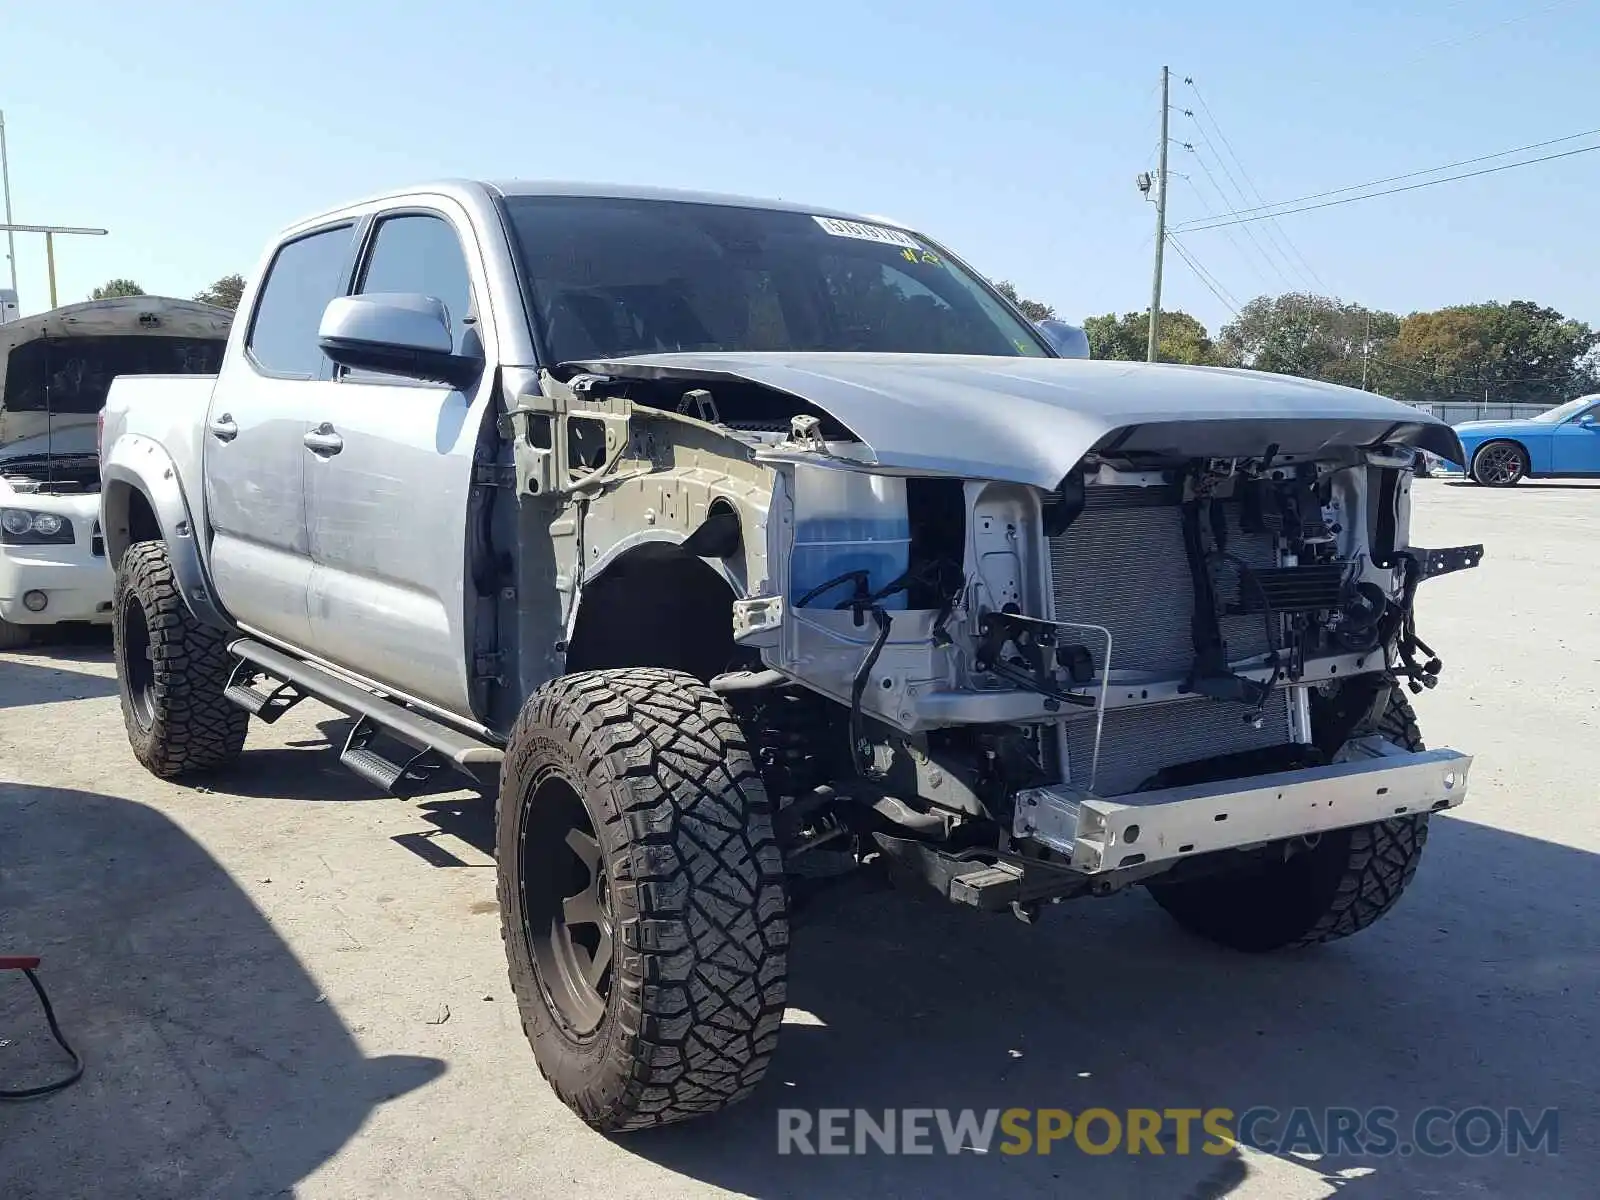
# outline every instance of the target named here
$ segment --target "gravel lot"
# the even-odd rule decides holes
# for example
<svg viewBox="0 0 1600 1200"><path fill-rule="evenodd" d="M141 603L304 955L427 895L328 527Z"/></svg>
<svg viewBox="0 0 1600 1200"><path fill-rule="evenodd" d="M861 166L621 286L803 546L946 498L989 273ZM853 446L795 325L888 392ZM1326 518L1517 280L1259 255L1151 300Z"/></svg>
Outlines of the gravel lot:
<svg viewBox="0 0 1600 1200"><path fill-rule="evenodd" d="M1594 1196L1600 1075L1600 803L1587 760L1597 728L1600 487L1529 484L1503 493L1429 480L1419 484L1415 539L1426 546L1486 541L1483 567L1424 585L1420 631L1447 663L1442 686L1416 702L1427 740L1478 756L1469 803L1435 823L1417 884L1387 921L1352 940L1293 958L1228 955L1184 937L1141 892L1054 908L1033 928L884 893L824 908L796 933L790 1019L773 1069L757 1098L713 1122L613 1141L588 1132L547 1092L519 1030L503 967L485 803L458 792L407 803L375 796L327 751L347 727L339 715L307 703L273 727L254 725L242 769L210 790L159 783L136 767L124 740L107 642L91 641L0 657L0 953L37 951L63 1023L89 1060L85 1081L50 1100L0 1106L0 1190L6 1197L343 1197L1018 1196L1235 1197ZM1342 1158L1083 1155L781 1158L775 1153L777 1107L1350 1107L1560 1108L1558 1155ZM0 1087L55 1070L25 984L0 975Z"/></svg>

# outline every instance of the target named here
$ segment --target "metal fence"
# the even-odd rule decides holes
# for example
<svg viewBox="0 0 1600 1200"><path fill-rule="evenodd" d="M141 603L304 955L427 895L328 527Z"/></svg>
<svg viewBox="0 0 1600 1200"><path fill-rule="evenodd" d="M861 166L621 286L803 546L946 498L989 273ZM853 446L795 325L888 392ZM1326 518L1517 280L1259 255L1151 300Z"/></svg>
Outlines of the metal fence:
<svg viewBox="0 0 1600 1200"><path fill-rule="evenodd" d="M1413 404L1419 410L1432 414L1454 426L1468 421L1526 419L1538 415L1556 406L1542 403L1480 402L1464 401L1438 401Z"/></svg>

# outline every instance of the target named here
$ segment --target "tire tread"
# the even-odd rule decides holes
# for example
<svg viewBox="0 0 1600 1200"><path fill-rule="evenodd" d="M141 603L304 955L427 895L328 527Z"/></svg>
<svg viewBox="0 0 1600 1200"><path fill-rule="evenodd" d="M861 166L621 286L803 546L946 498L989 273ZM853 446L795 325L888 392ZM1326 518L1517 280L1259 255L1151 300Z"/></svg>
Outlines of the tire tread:
<svg viewBox="0 0 1600 1200"><path fill-rule="evenodd" d="M634 889L637 912L619 927L612 991L623 1052L607 1059L603 1070L618 1074L610 1084L567 1077L537 1053L548 1020L540 984L515 942L523 936L503 847L499 887L512 988L541 1072L560 1098L594 1127L615 1132L668 1124L712 1113L747 1097L765 1075L785 1010L788 928L783 871L767 798L740 728L722 700L691 676L669 670L640 668L579 673L552 681L525 705L510 738L500 804L519 803L541 737L557 731L581 752L591 787L610 787L619 802L613 833L623 850L610 860L616 882Z"/></svg>
<svg viewBox="0 0 1600 1200"><path fill-rule="evenodd" d="M144 767L159 777L172 779L212 771L234 762L243 749L250 715L222 697L233 662L224 633L195 619L181 595L165 544L150 540L129 546L119 567L114 597L114 634L124 721L134 754ZM155 670L155 717L148 731L139 725L129 698L123 669L122 614L130 600L143 606Z"/></svg>
<svg viewBox="0 0 1600 1200"><path fill-rule="evenodd" d="M1198 935L1237 950L1260 952L1300 949L1345 938L1370 927L1395 907L1415 876L1429 831L1430 813L1418 813L1327 833L1319 844L1290 859L1226 874L1165 883L1158 879L1147 885L1152 896L1177 922ZM1370 730L1413 752L1426 749L1413 710L1405 697L1396 690L1383 717Z"/></svg>

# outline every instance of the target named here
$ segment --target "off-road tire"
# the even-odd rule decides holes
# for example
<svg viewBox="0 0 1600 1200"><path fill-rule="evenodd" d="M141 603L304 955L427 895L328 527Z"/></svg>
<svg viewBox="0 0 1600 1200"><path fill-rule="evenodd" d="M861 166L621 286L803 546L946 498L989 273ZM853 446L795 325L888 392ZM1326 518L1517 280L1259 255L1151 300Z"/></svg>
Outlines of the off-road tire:
<svg viewBox="0 0 1600 1200"><path fill-rule="evenodd" d="M1429 814L1423 813L1322 834L1316 846L1285 860L1255 866L1239 872L1169 883L1153 882L1147 888L1155 899L1184 929L1237 951L1260 952L1300 948L1343 938L1367 928L1394 908L1415 874L1428 833ZM1413 711L1405 697L1396 691L1375 731L1396 744L1417 752L1425 748Z"/></svg>
<svg viewBox="0 0 1600 1200"><path fill-rule="evenodd" d="M1473 455L1468 473L1474 482L1487 487L1513 487L1526 478L1531 466L1527 450L1517 442L1501 439L1484 443ZM1489 469L1491 461L1497 465L1502 461L1512 463L1512 468L1509 474ZM1504 456L1514 455L1514 461Z"/></svg>
<svg viewBox="0 0 1600 1200"><path fill-rule="evenodd" d="M621 669L579 673L555 679L526 701L508 741L497 810L498 890L510 980L539 1069L560 1099L592 1127L609 1132L663 1125L712 1113L746 1097L763 1077L777 1040L785 1006L788 924L783 866L768 799L743 734L724 701L689 674L661 669ZM527 868L525 839L552 787L569 788L585 811L598 842L611 923L610 985L595 1029L574 1032L541 972L527 913L540 883Z"/></svg>
<svg viewBox="0 0 1600 1200"><path fill-rule="evenodd" d="M166 546L156 540L130 545L118 567L113 599L113 641L123 719L134 755L145 768L161 778L176 778L215 770L233 762L241 752L247 735L249 714L222 697L234 661L227 651L225 634L196 620L181 595ZM147 665L130 670L130 617L142 619L149 650Z"/></svg>
<svg viewBox="0 0 1600 1200"><path fill-rule="evenodd" d="M29 626L17 624L0 618L0 651L20 648L31 644L33 640L32 630Z"/></svg>

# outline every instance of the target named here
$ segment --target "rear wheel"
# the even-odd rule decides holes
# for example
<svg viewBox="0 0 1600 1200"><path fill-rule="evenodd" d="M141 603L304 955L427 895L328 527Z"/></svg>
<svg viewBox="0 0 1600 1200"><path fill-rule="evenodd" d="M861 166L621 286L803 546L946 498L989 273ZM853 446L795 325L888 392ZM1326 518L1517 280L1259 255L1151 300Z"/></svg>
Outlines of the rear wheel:
<svg viewBox="0 0 1600 1200"><path fill-rule="evenodd" d="M528 700L512 732L502 770L496 837L500 904L510 978L538 1067L562 1101L596 1129L619 1132L707 1115L745 1097L762 1078L776 1042L785 1002L788 928L783 869L765 791L738 725L722 700L690 675L658 668L584 672L554 680Z"/></svg>
<svg viewBox="0 0 1600 1200"><path fill-rule="evenodd" d="M222 698L232 665L224 634L197 621L180 594L165 544L151 541L129 546L117 571L113 603L113 638L123 717L131 747L140 763L157 776L172 778L215 769L234 761L245 745L249 714Z"/></svg>
<svg viewBox="0 0 1600 1200"><path fill-rule="evenodd" d="M1370 926L1393 908L1415 875L1429 828L1429 814L1419 814L1321 834L1317 842L1288 858L1256 865L1238 872L1171 883L1152 882L1147 888L1157 903L1189 931L1232 949L1255 952L1297 948L1340 939ZM1396 691L1385 714L1374 730L1395 744L1417 751L1425 748L1410 704Z"/></svg>
<svg viewBox="0 0 1600 1200"><path fill-rule="evenodd" d="M1472 478L1481 485L1491 487L1507 487L1516 485L1527 475L1529 463L1526 451L1516 443L1508 441L1491 441L1482 446L1473 456L1470 473Z"/></svg>

